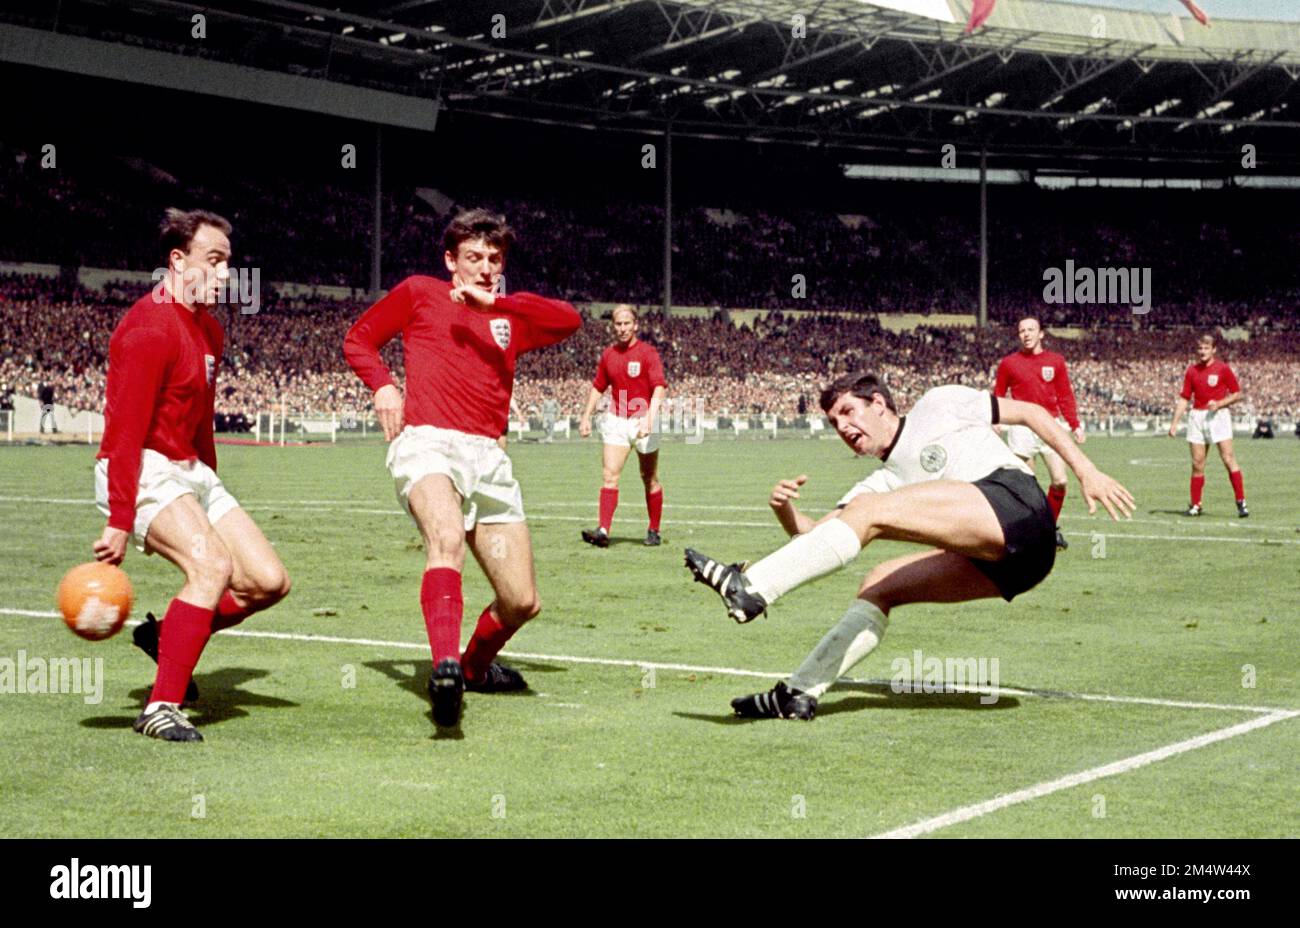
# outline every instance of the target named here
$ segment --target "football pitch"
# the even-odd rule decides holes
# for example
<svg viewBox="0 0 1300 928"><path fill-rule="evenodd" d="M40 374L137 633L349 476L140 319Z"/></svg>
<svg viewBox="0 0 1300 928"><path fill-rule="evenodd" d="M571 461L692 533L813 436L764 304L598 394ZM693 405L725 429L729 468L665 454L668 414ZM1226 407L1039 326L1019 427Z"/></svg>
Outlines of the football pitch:
<svg viewBox="0 0 1300 928"><path fill-rule="evenodd" d="M1072 480L1062 525L1071 544L1047 581L1016 600L897 609L880 648L822 700L813 723L734 719L728 701L785 677L844 611L868 566L915 548L874 543L847 570L790 594L754 623L739 627L681 565L684 545L727 560L755 559L785 540L765 502L776 479L808 473L803 508L818 515L877 463L855 459L837 440L667 442L660 456L666 503L662 548L644 548L645 510L634 460L628 464L609 550L582 545L578 529L594 525L600 469L598 444L511 444L534 539L543 613L507 646L506 658L532 685L525 694L467 695L461 738L435 737L425 689L430 657L418 603L423 554L417 531L395 502L380 442L301 447L219 446L220 474L278 548L295 586L285 602L212 639L195 676L203 697L190 714L207 740L198 746L152 741L129 730L152 681L153 664L130 644L130 630L99 644L74 638L53 611L53 590L68 567L86 560L104 522L92 505L93 448L0 446L0 660L102 658L102 692L58 693L0 692L0 836L122 837L279 836L602 836L1279 837L1300 835L1300 532L1300 441L1237 441L1253 517L1237 520L1226 475L1212 453L1202 519L1184 519L1189 461L1183 440L1092 438L1083 449L1138 497L1131 523L1088 516ZM181 583L173 566L131 549L124 564L136 589L135 619L163 611ZM466 636L491 593L474 563L465 567ZM977 667L961 681L946 670Z"/></svg>

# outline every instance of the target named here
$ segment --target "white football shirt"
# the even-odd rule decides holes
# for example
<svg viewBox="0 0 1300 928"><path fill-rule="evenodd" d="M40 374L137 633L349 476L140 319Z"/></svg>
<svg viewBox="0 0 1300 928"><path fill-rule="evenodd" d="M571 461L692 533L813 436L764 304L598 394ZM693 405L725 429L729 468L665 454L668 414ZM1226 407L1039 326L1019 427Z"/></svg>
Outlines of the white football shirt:
<svg viewBox="0 0 1300 928"><path fill-rule="evenodd" d="M1001 468L1014 468L1032 476L1033 470L1007 447L992 427L997 421L997 400L991 393L959 385L945 385L927 391L900 422L899 430L880 467L853 487L836 505L841 507L863 492L888 492L911 484L940 479L974 482Z"/></svg>

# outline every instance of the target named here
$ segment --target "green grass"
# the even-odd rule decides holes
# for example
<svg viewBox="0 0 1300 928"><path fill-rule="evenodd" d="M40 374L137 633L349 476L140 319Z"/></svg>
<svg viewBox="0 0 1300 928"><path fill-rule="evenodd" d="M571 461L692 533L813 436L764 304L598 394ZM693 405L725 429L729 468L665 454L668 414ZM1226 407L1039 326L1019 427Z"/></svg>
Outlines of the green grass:
<svg viewBox="0 0 1300 928"><path fill-rule="evenodd" d="M356 643L217 636L196 674L204 699L191 714L208 740L198 746L160 744L129 732L152 676L152 664L122 636L96 645L73 638L56 618L0 614L0 656L103 657L104 701L88 706L80 695L0 695L0 836L867 836L1234 725L1257 713L1009 694L987 707L972 693L895 694L883 685L845 685L827 694L815 723L740 722L729 717L728 699L771 685L725 669L788 673L843 611L867 566L908 549L891 543L870 547L849 571L793 593L752 625L737 627L680 566L684 544L733 560L761 555L784 540L764 501L775 478L808 472L807 507L824 508L868 468L834 441L717 441L667 444L661 455L667 502L663 548L643 548L644 510L634 465L627 474L610 550L582 546L577 530L594 520L600 454L593 442L512 447L532 526L544 613L507 647L533 687L529 694L467 697L463 739L435 739L423 687L429 663L417 598L423 559L414 525L396 508L380 442L301 448L221 447L221 474L277 546L295 582L292 596L242 629L370 640ZM1183 441L1095 438L1085 449L1138 495L1139 520L1118 526L1086 515L1073 485L1063 523L1072 544L1043 585L1014 601L899 609L880 649L854 671L856 678L889 679L892 660L913 655L998 659L1002 686L1300 710L1298 441L1238 443L1254 517L1236 520L1226 475L1211 468L1202 520L1184 520L1188 463ZM1140 768L1042 797L934 832L940 836L1294 836L1300 833L1297 717ZM86 448L0 447L0 609L48 610L61 573L87 557L103 521L91 505L93 450ZM180 583L171 565L131 550L125 565L137 590L137 613L163 610ZM466 568L466 634L490 593L475 565ZM689 665L696 670L575 662L568 657ZM1243 687L1243 666L1254 666L1255 687Z"/></svg>

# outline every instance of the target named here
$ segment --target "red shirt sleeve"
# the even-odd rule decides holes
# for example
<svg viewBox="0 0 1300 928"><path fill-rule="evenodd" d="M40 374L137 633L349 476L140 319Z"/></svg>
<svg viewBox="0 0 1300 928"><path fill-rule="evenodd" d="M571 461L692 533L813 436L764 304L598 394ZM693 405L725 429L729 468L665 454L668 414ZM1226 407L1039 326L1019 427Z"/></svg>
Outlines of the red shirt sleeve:
<svg viewBox="0 0 1300 928"><path fill-rule="evenodd" d="M1009 386L1008 377L1008 367L1006 357L999 362L996 373L995 384L993 391L994 395L1000 397L1008 395Z"/></svg>
<svg viewBox="0 0 1300 928"><path fill-rule="evenodd" d="M652 389L656 387L666 387L666 382L661 359L657 350L650 348L647 370L647 375L649 383Z"/></svg>
<svg viewBox="0 0 1300 928"><path fill-rule="evenodd" d="M400 283L383 298L368 309L349 330L344 340L343 351L348 364L370 390L376 391L387 385L396 383L394 377L380 357L379 350L401 332L409 322L414 310L409 278Z"/></svg>
<svg viewBox="0 0 1300 928"><path fill-rule="evenodd" d="M1224 369L1224 382L1230 394L1240 392L1240 388L1239 383L1232 369L1225 364Z"/></svg>
<svg viewBox="0 0 1300 928"><path fill-rule="evenodd" d="M1182 389L1180 393L1180 397L1185 400L1191 400L1193 391L1192 368L1189 366L1185 373L1184 381Z"/></svg>
<svg viewBox="0 0 1300 928"><path fill-rule="evenodd" d="M205 416L194 435L193 444L200 460L215 472L217 468L217 461L214 431L215 398L219 373L223 355L224 339L219 326L214 323L209 330L209 341L214 353L213 382L208 389L208 394L205 406Z"/></svg>
<svg viewBox="0 0 1300 928"><path fill-rule="evenodd" d="M517 318L522 324L523 334L518 351L522 353L560 342L577 331L582 325L582 316L567 302L545 298L531 293L519 292L506 296L498 296L494 302L494 309L507 313Z"/></svg>
<svg viewBox="0 0 1300 928"><path fill-rule="evenodd" d="M116 434L112 450L108 456L109 526L129 532L134 528L143 445L152 422L158 395L172 351L165 337L146 328L134 328L124 334L123 339L110 341L109 369L122 385L114 392L112 408L106 411L113 420Z"/></svg>
<svg viewBox="0 0 1300 928"><path fill-rule="evenodd" d="M1081 426L1078 419L1076 399L1069 378L1066 364L1062 358L1057 360L1057 373L1054 380L1058 404L1062 414L1072 429L1077 429Z"/></svg>
<svg viewBox="0 0 1300 928"><path fill-rule="evenodd" d="M217 463L214 433L215 389L209 393L205 408L205 416L196 433L193 441L195 450L200 460L215 472L217 468Z"/></svg>
<svg viewBox="0 0 1300 928"><path fill-rule="evenodd" d="M606 361L608 357L608 350L602 354L597 366L597 371L592 383L592 387L599 392L603 394L609 385L609 380L606 368Z"/></svg>

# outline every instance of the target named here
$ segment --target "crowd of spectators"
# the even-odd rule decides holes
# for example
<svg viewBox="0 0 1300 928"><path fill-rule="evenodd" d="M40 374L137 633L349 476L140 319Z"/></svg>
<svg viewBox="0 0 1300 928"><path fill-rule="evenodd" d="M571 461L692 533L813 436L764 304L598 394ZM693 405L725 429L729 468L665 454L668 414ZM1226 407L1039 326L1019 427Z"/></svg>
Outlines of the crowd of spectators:
<svg viewBox="0 0 1300 928"><path fill-rule="evenodd" d="M1030 185L990 192L989 330L924 325L899 332L882 329L878 314L970 314L975 308L979 229L969 201L953 194L952 185L894 184L861 187L863 194L835 209L807 205L683 204L674 208L673 302L697 314L644 317L641 335L661 350L675 399L712 413L792 416L815 409L819 385L836 373L867 366L883 373L904 407L935 383L989 385L997 358L1016 347L1012 326L1028 310L1050 326L1079 328L1053 344L1069 360L1083 416L1153 416L1169 410L1194 346L1193 328L1228 330L1221 354L1236 367L1247 392L1242 414L1290 418L1299 414L1300 238L1291 209L1271 204L1269 192L1037 191ZM341 358L342 335L367 304L372 206L367 185L205 174L183 179L131 157L68 158L58 170L42 166L42 154L0 144L0 260L57 264L64 273L0 276L0 397L54 391L55 402L82 409L102 409L109 333L145 285L121 278L92 291L78 284L77 267L140 272L154 269L156 222L166 205L205 206L234 222L235 265L258 268L263 284L257 313L220 312L228 334L216 410L238 424L282 404L295 412L365 412L371 397ZM505 212L520 236L507 268L508 290L534 290L582 305L617 302L656 305L661 299L663 206L599 195L499 195L487 189L424 190L394 182L382 198L385 286L413 273L440 273L439 243L448 210L456 204L485 206ZM590 319L573 339L520 359L516 396L527 410L553 395L570 416L580 411L594 364L610 337L604 320ZM1149 268L1153 287L1150 312L1136 315L1123 306L1043 303L1043 269L1062 266L1068 256L1079 266ZM341 287L352 296L278 292L271 281ZM400 374L401 347L392 344L385 357ZM737 325L722 308L770 311L737 314Z"/></svg>
<svg viewBox="0 0 1300 928"><path fill-rule="evenodd" d="M1018 348L1011 325L988 328L922 326L899 332L885 330L874 315L768 312L739 325L725 312L701 316L643 315L640 335L661 351L674 401L710 415L794 417L816 409L820 386L834 374L866 367L882 373L904 409L932 385L956 382L987 388L999 357ZM347 367L340 350L346 329L365 308L365 301L310 301L300 307L272 292L260 312L249 315L218 309L228 337L219 377L218 414L250 421L259 413L286 408L294 414L367 414L371 395ZM56 402L77 409L102 410L109 334L143 286L112 282L102 291L89 291L65 278L0 276L0 305L5 325L0 350L0 392L36 396L42 386L53 387ZM1163 415L1169 412L1194 348L1196 329L1102 328L1076 329L1050 343L1068 359L1082 417L1093 419ZM1300 412L1300 328L1245 329L1248 339L1221 341L1221 355L1236 368L1247 394L1240 415L1288 419ZM612 339L606 319L588 318L578 334L558 345L520 357L515 396L525 410L536 412L547 397L554 397L568 416L580 413L598 355ZM400 377L403 366L399 343L387 346L384 357Z"/></svg>

